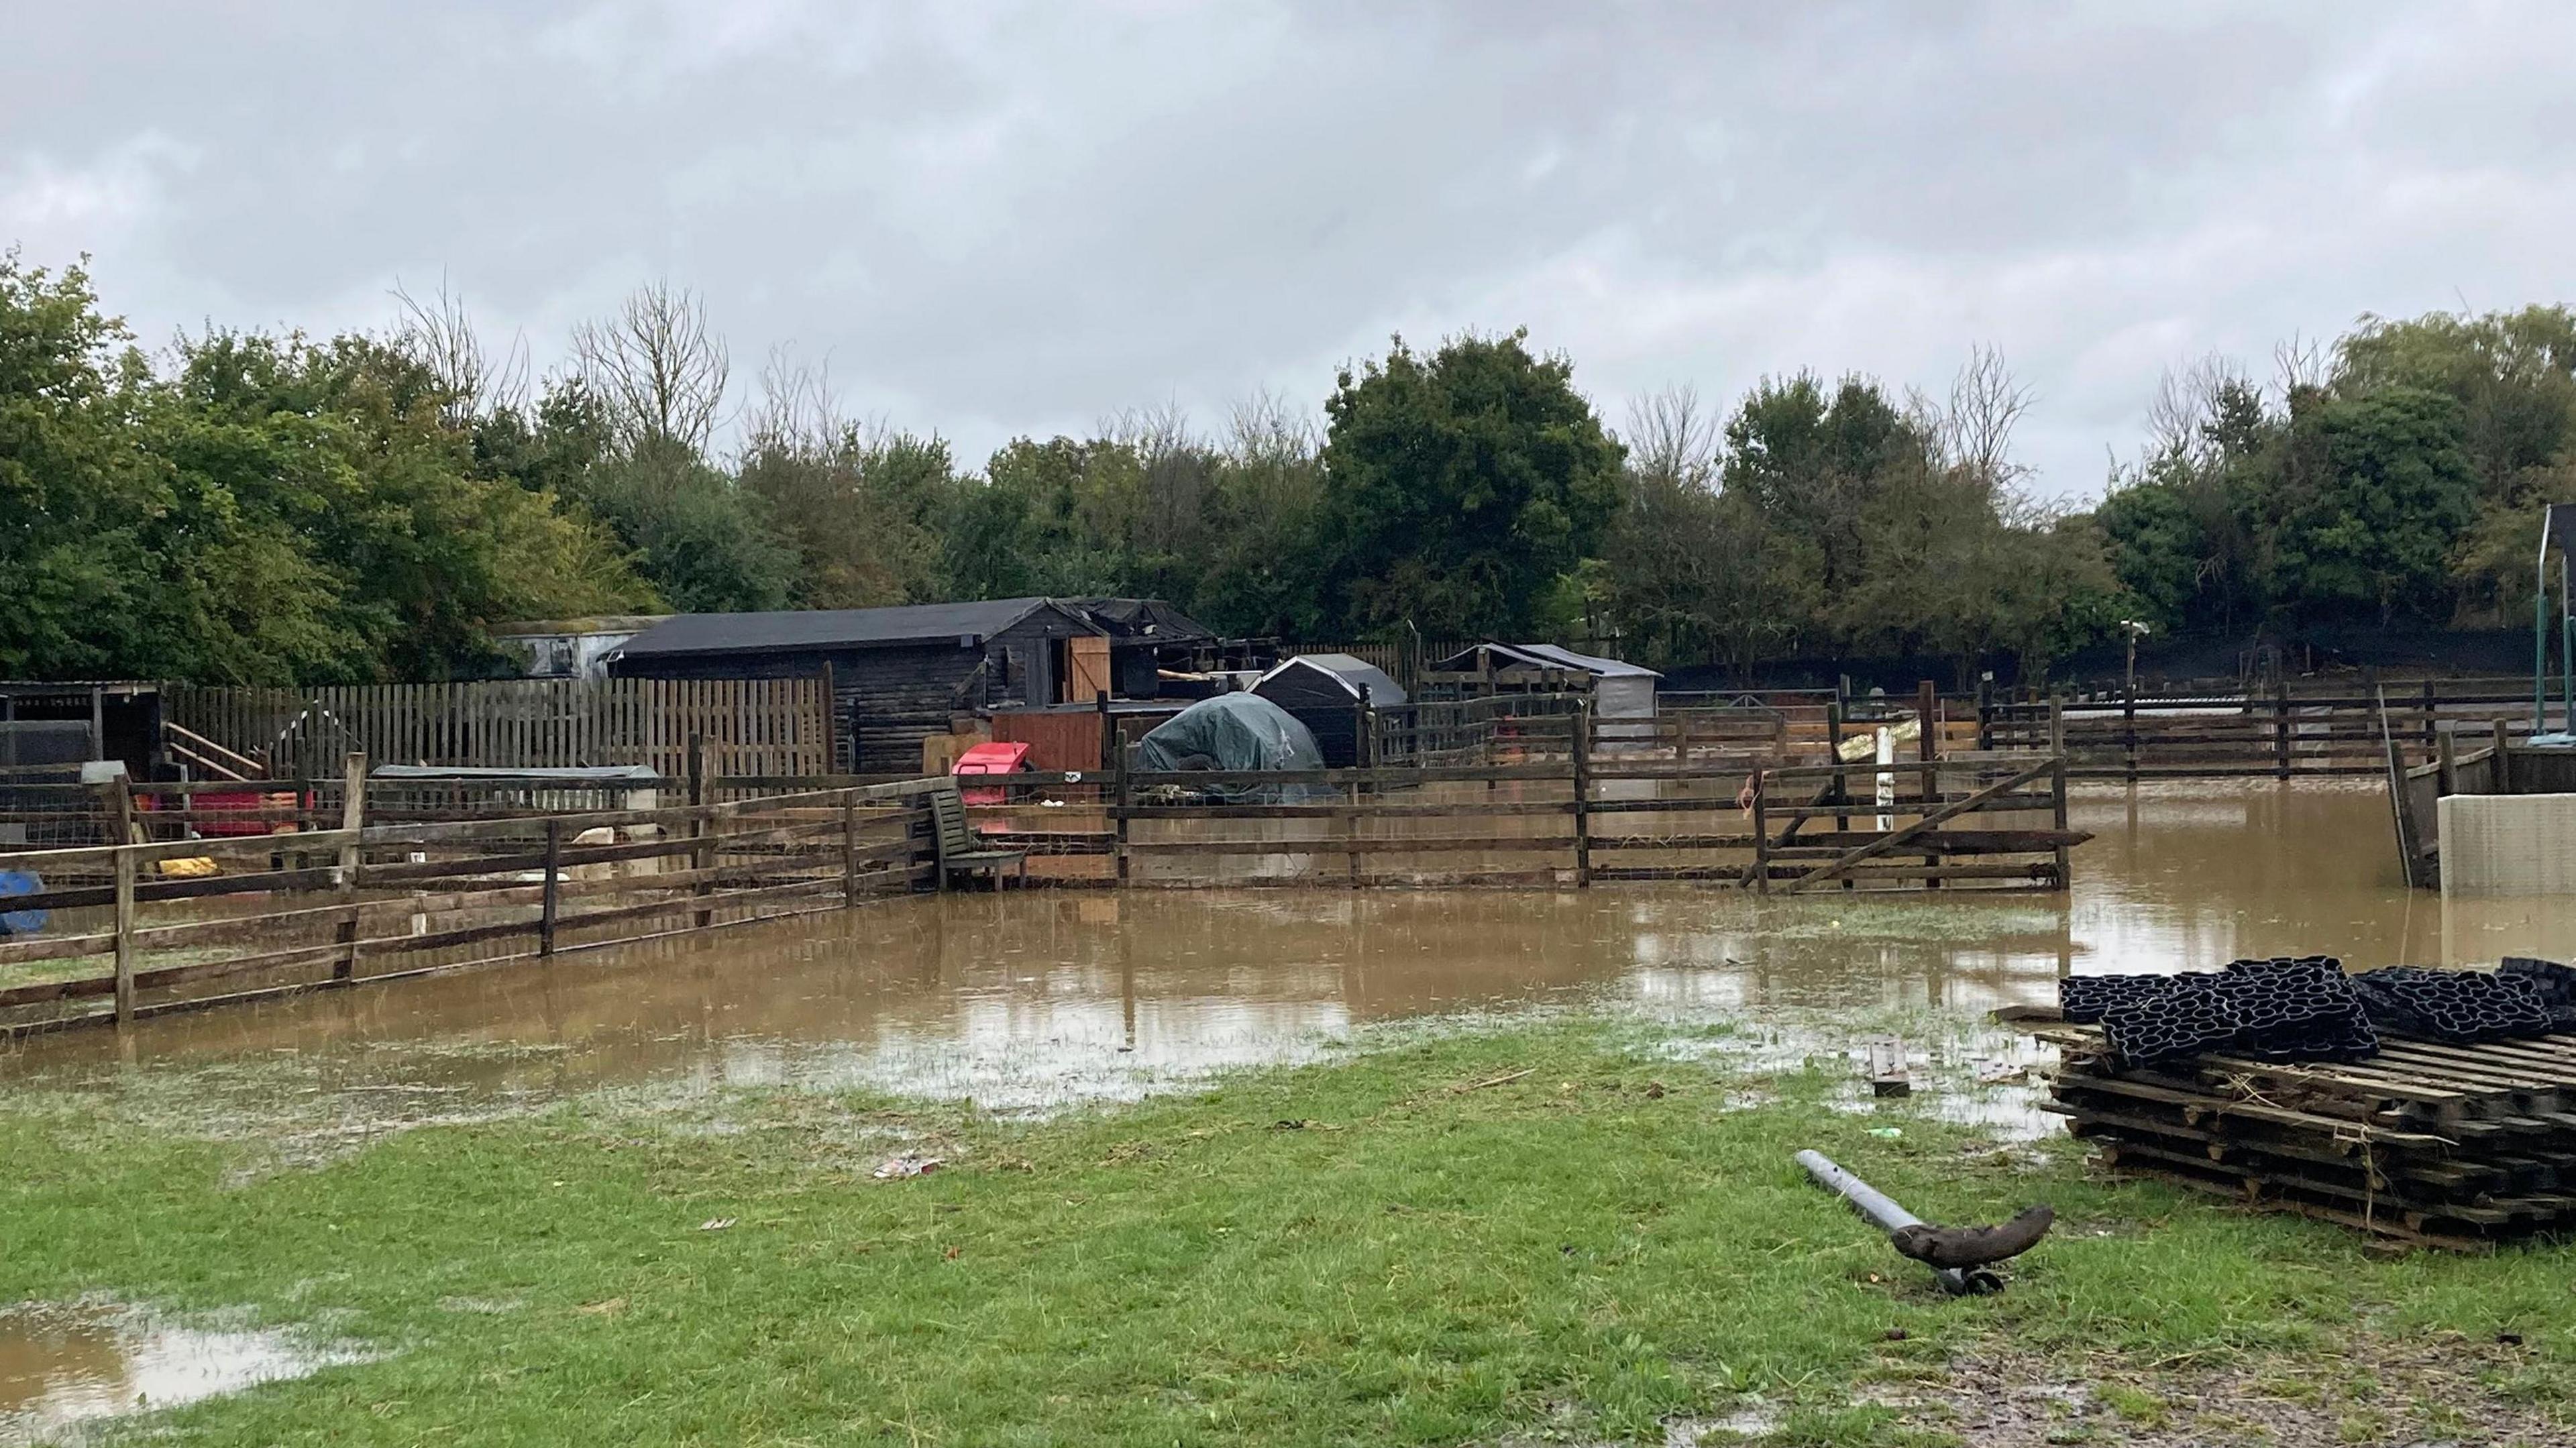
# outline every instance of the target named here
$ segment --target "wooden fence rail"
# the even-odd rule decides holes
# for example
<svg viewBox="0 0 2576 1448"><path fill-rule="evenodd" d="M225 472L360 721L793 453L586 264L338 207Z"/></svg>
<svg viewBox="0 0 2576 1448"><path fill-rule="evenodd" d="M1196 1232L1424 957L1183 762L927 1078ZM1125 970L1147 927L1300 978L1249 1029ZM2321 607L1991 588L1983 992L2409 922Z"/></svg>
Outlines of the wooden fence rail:
<svg viewBox="0 0 2576 1448"><path fill-rule="evenodd" d="M36 872L41 888L10 900L11 909L53 912L47 933L0 941L0 1026L34 1027L113 1019L552 955L641 939L842 908L940 882L927 798L947 781L912 781L652 807L371 823L345 788L337 826L277 835L179 839L0 854L0 869Z"/></svg>
<svg viewBox="0 0 2576 1448"><path fill-rule="evenodd" d="M2467 734L2483 742L2500 724L2515 739L2531 733L2533 704L2528 694L2506 694L2491 687L2454 690L2428 683L2409 691L2389 693L2385 726L2376 695L2278 690L2234 696L2141 694L2079 700L1987 701L1976 710L1981 744L2000 749L2063 749L2074 778L2117 779L2334 776L2381 773L2391 746L2409 766L2433 762L2444 739Z"/></svg>

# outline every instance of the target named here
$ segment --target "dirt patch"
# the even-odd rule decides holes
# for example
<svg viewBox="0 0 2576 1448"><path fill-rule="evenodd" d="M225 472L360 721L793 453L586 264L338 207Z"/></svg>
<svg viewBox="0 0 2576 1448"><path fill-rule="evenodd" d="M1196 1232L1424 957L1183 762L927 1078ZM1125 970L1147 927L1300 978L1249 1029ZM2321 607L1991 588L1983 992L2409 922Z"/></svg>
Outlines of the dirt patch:
<svg viewBox="0 0 2576 1448"><path fill-rule="evenodd" d="M2138 1365L2107 1356L2089 1364L2010 1354L1959 1362L1938 1382L1914 1384L1880 1398L1917 1427L1951 1433L1967 1448L2038 1448L2042 1445L2117 1444L2132 1448L2201 1448L2216 1442L2273 1448L2544 1448L2576 1441L2576 1419L2563 1396L2565 1369L2550 1367L2516 1343L2476 1343L2453 1333L2413 1343L2357 1335L2308 1354Z"/></svg>

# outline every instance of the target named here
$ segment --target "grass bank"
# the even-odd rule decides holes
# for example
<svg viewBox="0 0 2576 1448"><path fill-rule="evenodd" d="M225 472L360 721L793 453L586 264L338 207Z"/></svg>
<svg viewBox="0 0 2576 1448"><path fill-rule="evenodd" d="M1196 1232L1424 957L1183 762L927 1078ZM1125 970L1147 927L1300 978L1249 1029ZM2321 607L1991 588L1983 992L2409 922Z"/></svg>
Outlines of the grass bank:
<svg viewBox="0 0 2576 1448"><path fill-rule="evenodd" d="M2167 1189L2089 1181L2071 1144L2003 1149L1923 1115L1838 1111L1839 1072L1798 1069L1754 1078L1664 1029L1580 1019L1400 1039L1320 1065L1245 1073L1191 1094L1039 1122L996 1121L963 1108L788 1092L740 1095L677 1114L589 1101L520 1120L411 1129L311 1165L283 1166L253 1139L207 1141L76 1096L28 1093L0 1102L0 1301L106 1294L185 1309L239 1305L378 1346L385 1357L174 1411L150 1425L199 1443L1432 1444L1663 1440L1739 1430L1789 1444L2274 1441L2563 1441L2576 1383L2576 1250L2378 1259L2340 1230L2242 1214ZM1990 1220L2044 1198L2062 1223L1999 1299L1948 1300L1788 1162L1817 1145L1936 1220ZM904 1182L869 1175L899 1149L945 1156L945 1169Z"/></svg>

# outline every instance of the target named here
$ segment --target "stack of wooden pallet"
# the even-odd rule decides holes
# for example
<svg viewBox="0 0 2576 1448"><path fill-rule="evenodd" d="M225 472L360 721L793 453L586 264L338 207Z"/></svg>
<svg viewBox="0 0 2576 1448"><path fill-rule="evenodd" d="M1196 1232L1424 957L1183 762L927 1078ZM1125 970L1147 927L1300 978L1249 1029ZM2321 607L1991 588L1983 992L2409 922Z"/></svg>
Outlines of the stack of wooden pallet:
<svg viewBox="0 0 2576 1448"><path fill-rule="evenodd" d="M2379 1054L2364 1062L2287 1064L2212 1053L2143 1068L2117 1062L2096 1026L2067 1024L2049 1007L1999 1012L2061 1050L2044 1109L2067 1117L2073 1134L2097 1144L2107 1167L2353 1226L2396 1242L2463 1248L2576 1225L2576 1034L2456 1046L2387 1037Z"/></svg>

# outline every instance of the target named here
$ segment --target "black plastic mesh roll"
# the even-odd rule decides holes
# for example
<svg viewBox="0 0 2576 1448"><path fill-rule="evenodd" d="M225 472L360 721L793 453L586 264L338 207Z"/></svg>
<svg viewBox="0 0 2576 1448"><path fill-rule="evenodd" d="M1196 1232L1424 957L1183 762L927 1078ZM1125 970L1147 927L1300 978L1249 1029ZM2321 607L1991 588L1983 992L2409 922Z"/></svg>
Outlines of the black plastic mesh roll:
<svg viewBox="0 0 2576 1448"><path fill-rule="evenodd" d="M2351 977L2352 986L2363 1002L2372 1022L2389 1033L2457 1044L2548 1034L2556 1024L2541 988L2531 974L2393 967Z"/></svg>
<svg viewBox="0 0 2576 1448"><path fill-rule="evenodd" d="M2520 976L2530 980L2552 1018L2552 1030L2563 1032L2576 1031L2576 970L2564 964L2528 957L2506 957L2499 966L2498 974Z"/></svg>
<svg viewBox="0 0 2576 1448"><path fill-rule="evenodd" d="M2271 1060L2359 1060L2377 1052L2378 1042L2371 1021L2337 961L2327 956L2234 961L2222 972L2148 976L2069 977L2060 981L2060 1008L2069 1021L2101 1023L2112 1050L2123 1060L2148 1065L2214 1050Z"/></svg>

